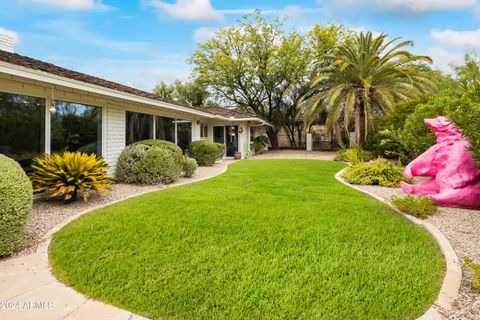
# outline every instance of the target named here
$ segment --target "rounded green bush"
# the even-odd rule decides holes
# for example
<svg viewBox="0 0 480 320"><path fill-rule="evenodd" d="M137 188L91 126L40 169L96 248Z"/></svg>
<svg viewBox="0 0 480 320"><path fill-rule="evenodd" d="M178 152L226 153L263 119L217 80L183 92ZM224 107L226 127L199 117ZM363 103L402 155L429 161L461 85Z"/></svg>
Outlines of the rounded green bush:
<svg viewBox="0 0 480 320"><path fill-rule="evenodd" d="M0 256L7 256L19 250L24 242L25 227L32 207L33 198L32 185L28 177L18 163L12 159L0 154L0 247Z"/></svg>
<svg viewBox="0 0 480 320"><path fill-rule="evenodd" d="M178 179L181 171L181 166L176 160L174 155L168 150L155 146L150 148L144 156L140 159L138 179L140 183L147 184L170 183Z"/></svg>
<svg viewBox="0 0 480 320"><path fill-rule="evenodd" d="M183 153L180 147L179 148L176 144L169 141L161 140L150 139L146 140L142 140L134 143L134 145L141 145L154 146L171 151L175 156L178 162L182 163L184 159L183 157Z"/></svg>
<svg viewBox="0 0 480 320"><path fill-rule="evenodd" d="M368 162L359 162L346 169L342 176L346 181L353 184L368 185L378 185L386 187L399 187L400 182L403 181L409 182L410 181L403 176L403 168L382 158L381 158Z"/></svg>
<svg viewBox="0 0 480 320"><path fill-rule="evenodd" d="M217 159L222 159L225 153L225 144L219 143L215 143L217 147Z"/></svg>
<svg viewBox="0 0 480 320"><path fill-rule="evenodd" d="M117 163L115 177L117 181L129 183L140 183L139 178L139 167L140 161L151 147L151 146L140 144L132 144L125 147L119 157Z"/></svg>
<svg viewBox="0 0 480 320"><path fill-rule="evenodd" d="M192 177L196 170L198 166L197 161L193 158L187 158L183 166L183 170L185 178L186 177Z"/></svg>
<svg viewBox="0 0 480 320"><path fill-rule="evenodd" d="M213 165L218 158L219 152L219 148L215 142L204 140L195 141L190 144L189 149L189 155L197 161L198 165L203 166L209 166Z"/></svg>

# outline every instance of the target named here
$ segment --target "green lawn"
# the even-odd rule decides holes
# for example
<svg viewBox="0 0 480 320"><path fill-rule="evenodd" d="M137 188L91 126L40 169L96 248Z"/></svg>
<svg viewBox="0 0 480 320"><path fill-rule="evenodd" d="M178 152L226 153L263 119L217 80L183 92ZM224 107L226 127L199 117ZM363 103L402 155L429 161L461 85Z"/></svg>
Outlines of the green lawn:
<svg viewBox="0 0 480 320"><path fill-rule="evenodd" d="M443 278L444 264L441 252L428 233L381 203L336 181L333 175L345 165L337 162L302 160L257 160L234 163L225 174L209 180L136 197L81 217L55 234L50 247L50 261L55 275L65 283L88 296L154 319L413 319L424 313L436 298Z"/></svg>

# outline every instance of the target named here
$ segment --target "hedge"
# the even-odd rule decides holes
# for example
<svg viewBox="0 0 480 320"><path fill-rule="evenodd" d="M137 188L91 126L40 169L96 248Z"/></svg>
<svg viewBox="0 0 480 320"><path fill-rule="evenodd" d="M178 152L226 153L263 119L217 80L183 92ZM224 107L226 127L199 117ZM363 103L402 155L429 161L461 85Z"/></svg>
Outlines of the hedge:
<svg viewBox="0 0 480 320"><path fill-rule="evenodd" d="M32 207L33 198L32 185L28 177L18 163L12 159L0 154L0 250L0 256L7 256L17 251L22 247L24 240L25 227Z"/></svg>

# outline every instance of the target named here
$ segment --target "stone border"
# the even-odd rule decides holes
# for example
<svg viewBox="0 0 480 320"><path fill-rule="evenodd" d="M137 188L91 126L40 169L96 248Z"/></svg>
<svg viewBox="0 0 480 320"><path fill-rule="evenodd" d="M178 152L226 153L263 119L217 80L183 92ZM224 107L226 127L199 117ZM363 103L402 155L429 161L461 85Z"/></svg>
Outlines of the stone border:
<svg viewBox="0 0 480 320"><path fill-rule="evenodd" d="M452 303L458 296L462 275L462 271L458 257L456 254L447 238L441 233L439 229L432 224L401 211L394 206L384 198L345 181L341 176L348 167L338 172L334 177L343 184L370 196L381 202L386 204L395 211L403 216L415 224L424 228L433 236L440 248L446 262L446 269L444 279L438 296L435 302L419 320L441 320L442 318L438 312L434 307L437 306L447 310L452 310Z"/></svg>

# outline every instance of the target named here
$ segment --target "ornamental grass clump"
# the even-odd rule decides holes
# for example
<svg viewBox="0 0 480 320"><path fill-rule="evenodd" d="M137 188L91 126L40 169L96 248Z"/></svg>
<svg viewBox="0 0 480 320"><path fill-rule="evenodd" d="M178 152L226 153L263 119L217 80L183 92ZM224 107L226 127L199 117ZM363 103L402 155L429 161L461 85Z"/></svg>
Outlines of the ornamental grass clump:
<svg viewBox="0 0 480 320"><path fill-rule="evenodd" d="M48 191L50 198L62 198L66 201L75 201L79 192L80 192L85 202L88 199L90 191L95 191L101 194L110 188L110 181L107 175L108 166L102 157L99 157L94 154L88 154L81 152L71 152L67 151L59 154L46 155L42 157L35 158L31 167L35 170L30 177L34 187L34 192L41 192Z"/></svg>
<svg viewBox="0 0 480 320"><path fill-rule="evenodd" d="M430 198L422 197L417 197L409 195L403 198L399 197L394 197L390 200L392 204L400 210L406 213L422 219L426 219L429 215L433 215L437 212L437 208Z"/></svg>
<svg viewBox="0 0 480 320"><path fill-rule="evenodd" d="M24 171L16 161L0 154L0 247L0 257L9 255L19 250L22 246L24 242L24 236L25 228L32 206L32 197L33 199L32 185Z"/></svg>
<svg viewBox="0 0 480 320"><path fill-rule="evenodd" d="M403 176L403 168L382 158L377 159L369 162L359 162L346 169L342 176L348 183L363 185L378 185L386 187L399 187L400 181L411 182Z"/></svg>
<svg viewBox="0 0 480 320"><path fill-rule="evenodd" d="M335 157L335 161L344 161L348 162L352 164L356 164L360 162L370 161L370 160L374 159L374 157L373 153L362 149L356 148L345 148L347 149L342 149L338 151Z"/></svg>
<svg viewBox="0 0 480 320"><path fill-rule="evenodd" d="M475 264L471 258L465 257L463 265L464 269L470 270L474 272L474 277L472 283L473 288L479 292L480 294L480 265Z"/></svg>

